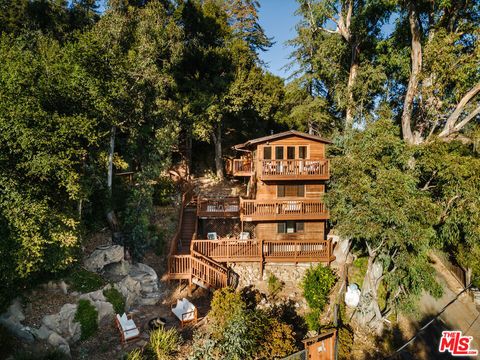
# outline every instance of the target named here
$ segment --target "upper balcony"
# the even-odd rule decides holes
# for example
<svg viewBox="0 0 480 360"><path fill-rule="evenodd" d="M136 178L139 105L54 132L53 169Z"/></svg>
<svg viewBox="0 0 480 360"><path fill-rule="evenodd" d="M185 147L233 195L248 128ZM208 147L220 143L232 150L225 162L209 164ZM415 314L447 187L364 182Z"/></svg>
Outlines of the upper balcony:
<svg viewBox="0 0 480 360"><path fill-rule="evenodd" d="M327 160L290 159L288 160L261 160L261 172L259 175L261 179L265 181L272 180L326 180L330 178L329 161Z"/></svg>
<svg viewBox="0 0 480 360"><path fill-rule="evenodd" d="M249 176L253 175L253 164L251 160L247 159L234 159L233 162L233 176Z"/></svg>
<svg viewBox="0 0 480 360"><path fill-rule="evenodd" d="M329 214L323 201L321 200L298 199L292 200L250 200L240 199L240 217L242 221L268 221L291 220L325 220L329 218Z"/></svg>

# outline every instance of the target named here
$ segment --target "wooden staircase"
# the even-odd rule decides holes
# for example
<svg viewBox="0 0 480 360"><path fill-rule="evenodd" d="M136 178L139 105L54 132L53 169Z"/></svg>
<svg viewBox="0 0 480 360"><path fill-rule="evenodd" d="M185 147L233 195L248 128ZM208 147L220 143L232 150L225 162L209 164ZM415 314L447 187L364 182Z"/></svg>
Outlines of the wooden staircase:
<svg viewBox="0 0 480 360"><path fill-rule="evenodd" d="M197 201L193 194L193 189L191 189L182 196L182 204L177 232L172 242L172 246L168 258L168 273L167 278L170 280L176 279L181 280L183 279L188 280L190 286L195 285L208 289L211 288L220 288L235 284L228 279L234 279L231 274L232 273L228 268L199 252L192 249L192 240L195 236L197 227Z"/></svg>
<svg viewBox="0 0 480 360"><path fill-rule="evenodd" d="M190 204L183 209L183 219L180 230L180 247L179 252L182 254L189 254L190 250L191 242L193 237L196 232L197 220L196 211L197 213L197 208L195 204Z"/></svg>

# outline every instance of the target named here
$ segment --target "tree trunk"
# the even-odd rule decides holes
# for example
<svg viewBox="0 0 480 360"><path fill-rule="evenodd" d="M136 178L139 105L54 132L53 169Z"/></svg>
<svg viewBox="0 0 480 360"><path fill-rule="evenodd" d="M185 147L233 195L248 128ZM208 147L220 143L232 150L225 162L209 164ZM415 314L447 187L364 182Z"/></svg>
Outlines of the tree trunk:
<svg viewBox="0 0 480 360"><path fill-rule="evenodd" d="M112 192L112 188L113 168L113 159L115 143L115 139L116 127L114 126L111 128L110 143L108 161L108 168L107 183L107 187L111 198Z"/></svg>
<svg viewBox="0 0 480 360"><path fill-rule="evenodd" d="M212 138L214 143L215 153L215 157L216 175L219 180L223 180L224 178L224 173L222 157L222 135L221 130L222 132L221 124L218 124L216 131L216 134L212 132Z"/></svg>
<svg viewBox="0 0 480 360"><path fill-rule="evenodd" d="M353 125L354 118L355 112L355 106L354 101L353 90L358 72L359 65L358 61L360 50L358 43L354 43L352 46L351 65L350 63L349 76L347 86L347 96L346 119L346 129L350 129Z"/></svg>
<svg viewBox="0 0 480 360"><path fill-rule="evenodd" d="M367 271L362 285L360 301L358 307L356 315L357 319L362 327L370 327L376 330L377 334L381 334L383 330L383 324L381 312L378 303L378 287L380 283L380 280L383 274L383 265L376 260L376 255L370 253L368 260Z"/></svg>
<svg viewBox="0 0 480 360"><path fill-rule="evenodd" d="M414 100L417 94L418 89L419 77L422 66L422 56L421 33L418 15L413 1L409 1L409 19L411 35L411 72L404 102L402 117L402 131L404 140L409 143L412 144L416 142L412 129L411 123Z"/></svg>

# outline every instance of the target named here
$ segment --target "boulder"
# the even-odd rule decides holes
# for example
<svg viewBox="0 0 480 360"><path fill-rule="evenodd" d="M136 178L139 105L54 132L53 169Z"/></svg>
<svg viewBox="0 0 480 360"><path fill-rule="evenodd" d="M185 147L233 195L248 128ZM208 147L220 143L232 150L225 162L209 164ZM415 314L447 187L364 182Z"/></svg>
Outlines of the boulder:
<svg viewBox="0 0 480 360"><path fill-rule="evenodd" d="M35 338L43 340L47 340L50 335L53 331L44 325L40 325L42 326L38 329L31 329L33 330L33 334Z"/></svg>
<svg viewBox="0 0 480 360"><path fill-rule="evenodd" d="M102 301L102 302L106 301L106 299L103 293L103 291L101 288L100 290L94 291L92 292L79 295L79 299L83 299L88 300L93 303L97 301Z"/></svg>
<svg viewBox="0 0 480 360"><path fill-rule="evenodd" d="M6 318L2 316L0 319L0 324L6 328L11 334L18 338L30 343L34 341L34 336L30 328L22 325L20 322L16 321L14 317Z"/></svg>
<svg viewBox="0 0 480 360"><path fill-rule="evenodd" d="M105 274L108 276L127 276L130 270L130 264L128 261L122 260L122 261L115 263L109 264L104 267Z"/></svg>
<svg viewBox="0 0 480 360"><path fill-rule="evenodd" d="M115 314L113 307L113 306L110 302L104 301L96 301L92 303L95 307L98 313L98 322L99 322L106 316Z"/></svg>
<svg viewBox="0 0 480 360"><path fill-rule="evenodd" d="M65 304L61 309L59 313L51 315L47 315L43 317L42 321L42 325L54 332L60 335L68 341L72 342L79 341L81 333L80 324L74 320L77 309L77 304Z"/></svg>
<svg viewBox="0 0 480 360"><path fill-rule="evenodd" d="M61 280L58 284L59 288L61 289L64 294L68 294L68 287L66 283L64 282L66 281Z"/></svg>
<svg viewBox="0 0 480 360"><path fill-rule="evenodd" d="M124 250L123 246L117 245L113 245L106 247L98 248L88 257L84 260L84 265L88 270L98 272L102 270L106 265L119 262L123 260L124 256Z"/></svg>
<svg viewBox="0 0 480 360"><path fill-rule="evenodd" d="M49 336L47 342L51 345L69 356L70 356L70 347L67 340L55 332L52 332Z"/></svg>
<svg viewBox="0 0 480 360"><path fill-rule="evenodd" d="M159 284L158 277L155 271L147 265L140 263L130 266L130 270L128 275L114 285L117 290L122 293L125 299L126 307L129 308L134 305L156 305L160 299Z"/></svg>

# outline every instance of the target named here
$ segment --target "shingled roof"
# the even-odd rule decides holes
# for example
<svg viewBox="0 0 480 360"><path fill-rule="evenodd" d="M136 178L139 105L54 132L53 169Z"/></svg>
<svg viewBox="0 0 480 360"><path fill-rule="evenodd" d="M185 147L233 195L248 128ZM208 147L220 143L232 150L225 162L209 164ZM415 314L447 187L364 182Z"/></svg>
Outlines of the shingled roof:
<svg viewBox="0 0 480 360"><path fill-rule="evenodd" d="M283 132L250 140L244 143L233 146L234 149L238 150L247 148L253 145L279 139L290 136L297 136L325 143L329 144L333 143L329 140L319 136L313 135L298 131L294 130L289 130L284 132Z"/></svg>

